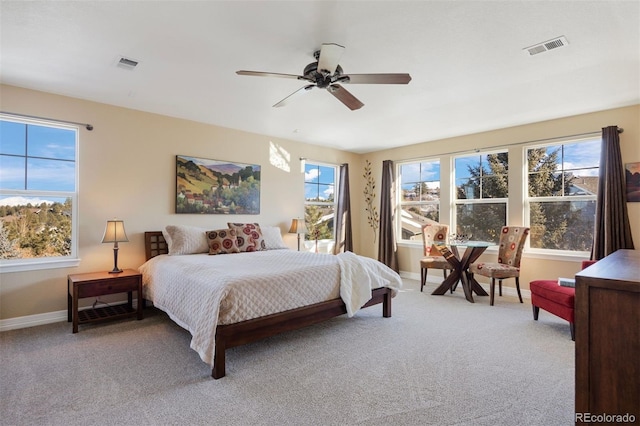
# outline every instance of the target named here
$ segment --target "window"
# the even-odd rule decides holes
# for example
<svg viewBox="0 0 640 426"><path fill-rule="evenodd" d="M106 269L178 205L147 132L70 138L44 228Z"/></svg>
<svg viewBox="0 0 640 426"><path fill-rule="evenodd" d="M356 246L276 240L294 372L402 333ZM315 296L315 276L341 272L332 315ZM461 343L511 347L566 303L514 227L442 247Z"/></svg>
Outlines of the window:
<svg viewBox="0 0 640 426"><path fill-rule="evenodd" d="M51 263L57 263L59 267L71 264L57 261L76 261L77 219L77 128L49 123L15 119L3 114L0 118L0 265L4 271L36 269L51 267Z"/></svg>
<svg viewBox="0 0 640 426"><path fill-rule="evenodd" d="M440 215L440 159L398 164L400 191L399 195L401 240L417 240L421 239L422 226L430 220L438 223Z"/></svg>
<svg viewBox="0 0 640 426"><path fill-rule="evenodd" d="M331 252L333 248L334 236L334 218L336 207L335 196L337 176L337 166L317 164L307 162L305 165L305 220L308 231L305 237L306 240L314 242L312 243L306 243L305 248L310 251Z"/></svg>
<svg viewBox="0 0 640 426"><path fill-rule="evenodd" d="M459 156L454 159L455 187L454 203L455 213L455 228L451 233L464 234L473 239L498 243L501 227L506 225L507 211L508 185L508 155L506 151L492 153L482 153L471 155Z"/></svg>
<svg viewBox="0 0 640 426"><path fill-rule="evenodd" d="M529 225L531 229L530 234L530 248L572 251L590 251L593 239L601 144L600 138L581 141L572 141L560 144L532 147L527 148L528 179L527 184Z"/></svg>

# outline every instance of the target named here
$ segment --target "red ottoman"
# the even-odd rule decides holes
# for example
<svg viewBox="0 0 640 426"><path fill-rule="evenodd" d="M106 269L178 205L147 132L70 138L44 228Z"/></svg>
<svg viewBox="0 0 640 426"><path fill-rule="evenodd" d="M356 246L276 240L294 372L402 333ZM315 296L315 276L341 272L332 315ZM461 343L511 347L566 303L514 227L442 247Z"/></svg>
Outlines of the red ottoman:
<svg viewBox="0 0 640 426"><path fill-rule="evenodd" d="M542 309L568 321L570 325L571 338L575 341L574 313L575 299L575 288L560 286L556 280L537 280L530 282L531 301L532 303L534 321L538 319L539 310Z"/></svg>

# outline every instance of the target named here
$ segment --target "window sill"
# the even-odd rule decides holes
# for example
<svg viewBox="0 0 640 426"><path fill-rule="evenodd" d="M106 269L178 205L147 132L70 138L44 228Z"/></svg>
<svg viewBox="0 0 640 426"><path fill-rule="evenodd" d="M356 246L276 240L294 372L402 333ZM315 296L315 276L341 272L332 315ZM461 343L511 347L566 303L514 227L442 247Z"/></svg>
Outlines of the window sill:
<svg viewBox="0 0 640 426"><path fill-rule="evenodd" d="M67 258L65 259L53 260L49 259L45 260L29 261L13 261L10 263L4 263L0 264L0 273L6 273L21 272L50 269L76 267L80 265L80 258L75 258L71 259Z"/></svg>

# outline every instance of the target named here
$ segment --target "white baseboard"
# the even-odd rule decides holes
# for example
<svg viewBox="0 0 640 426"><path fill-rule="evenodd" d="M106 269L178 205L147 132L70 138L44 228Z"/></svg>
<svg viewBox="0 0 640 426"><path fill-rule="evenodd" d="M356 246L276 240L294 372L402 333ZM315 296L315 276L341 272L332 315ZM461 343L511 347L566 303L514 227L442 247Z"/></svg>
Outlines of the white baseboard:
<svg viewBox="0 0 640 426"><path fill-rule="evenodd" d="M438 275L437 271L434 277L433 274L428 274L427 278L427 282L433 284L438 284L442 282L443 278L442 274ZM400 271L400 277L420 281L420 275L416 273L404 271ZM515 287L510 287L505 284L503 287L503 295L517 297L517 291ZM531 295L530 290L521 288L521 294L523 299L531 299ZM479 281L479 284L484 288L487 293L489 293L489 289L490 283L484 283ZM496 281L496 295L498 294L497 285ZM510 281L513 283L513 280Z"/></svg>
<svg viewBox="0 0 640 426"><path fill-rule="evenodd" d="M61 311L58 311L46 313L19 317L0 320L0 332L24 328L65 321L67 320L67 313L66 309Z"/></svg>
<svg viewBox="0 0 640 426"><path fill-rule="evenodd" d="M45 313L0 320L0 332L43 325L53 323L67 321L67 310L58 311ZM112 305L124 304L128 302L124 301L122 302L108 303ZM133 298L133 302L134 306L137 306L137 299ZM86 307L80 308L80 310L90 309L92 307L88 306Z"/></svg>

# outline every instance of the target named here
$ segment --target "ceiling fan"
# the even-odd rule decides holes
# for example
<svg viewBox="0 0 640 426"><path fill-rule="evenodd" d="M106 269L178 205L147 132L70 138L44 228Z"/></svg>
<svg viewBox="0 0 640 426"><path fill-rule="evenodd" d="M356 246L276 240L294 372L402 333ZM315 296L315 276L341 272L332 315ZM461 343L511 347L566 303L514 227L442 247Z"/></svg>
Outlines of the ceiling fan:
<svg viewBox="0 0 640 426"><path fill-rule="evenodd" d="M302 75L288 74L242 70L235 72L239 75L269 77L289 78L307 81L311 83L301 88L272 106L281 108L297 95L308 92L315 87L325 89L351 110L356 110L365 105L340 84L408 84L411 80L411 76L406 73L362 74L344 74L339 62L344 51L344 46L332 43L324 43L318 51L314 52L315 61L305 67Z"/></svg>

